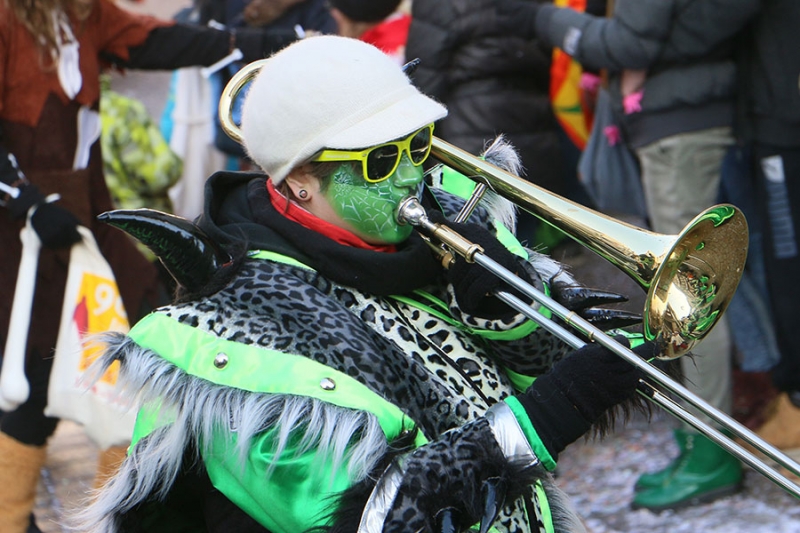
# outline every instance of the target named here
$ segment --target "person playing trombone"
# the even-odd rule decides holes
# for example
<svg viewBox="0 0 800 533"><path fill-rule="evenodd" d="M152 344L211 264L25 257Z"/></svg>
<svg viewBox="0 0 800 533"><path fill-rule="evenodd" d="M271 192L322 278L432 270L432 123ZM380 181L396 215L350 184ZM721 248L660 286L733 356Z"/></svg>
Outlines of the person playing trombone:
<svg viewBox="0 0 800 533"><path fill-rule="evenodd" d="M293 533L304 531L462 531L479 524L483 532L582 531L581 523L549 476L563 448L593 429L609 428L613 407L634 402L640 371L597 344L576 350L491 295L503 282L477 265L458 258L446 268L428 241L397 219L398 205L409 196L418 197L432 222L451 228L482 247L486 254L533 285L553 292L580 312L614 297L583 288L553 260L514 245L511 234L492 210L480 206L466 222L451 222L464 200L424 181L435 122L446 115L445 107L420 93L393 60L365 42L338 36L313 36L292 45L264 61L245 98L241 130L247 152L263 171L217 173L207 181L205 212L195 223L155 212L116 211L101 217L151 246L182 288L175 302L144 317L127 335L111 334L100 367L121 360L121 379L136 396L140 410L129 456L80 519L82 531L172 531L185 530ZM509 147L495 143L484 156L500 163L514 159ZM648 358L658 354L653 343L637 343L636 352Z"/></svg>

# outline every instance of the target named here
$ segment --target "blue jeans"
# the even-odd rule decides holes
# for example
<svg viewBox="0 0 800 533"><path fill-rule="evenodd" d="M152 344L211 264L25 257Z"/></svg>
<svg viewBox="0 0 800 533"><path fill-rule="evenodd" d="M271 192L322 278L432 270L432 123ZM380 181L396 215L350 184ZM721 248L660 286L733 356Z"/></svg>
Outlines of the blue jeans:
<svg viewBox="0 0 800 533"><path fill-rule="evenodd" d="M730 203L740 208L748 221L749 235L749 247L746 267L739 286L726 312L735 344L741 357L739 364L741 369L748 372L762 372L770 370L777 364L780 357L770 306L764 261L763 238L764 234L756 203L756 177L753 172L752 161L752 149L748 146L733 145L726 154L722 163L719 202Z"/></svg>

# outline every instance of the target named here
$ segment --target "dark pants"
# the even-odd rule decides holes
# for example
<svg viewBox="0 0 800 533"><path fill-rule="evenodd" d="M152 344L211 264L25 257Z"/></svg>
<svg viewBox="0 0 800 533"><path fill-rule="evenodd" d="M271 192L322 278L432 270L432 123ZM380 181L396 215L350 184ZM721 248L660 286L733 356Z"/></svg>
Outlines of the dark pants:
<svg viewBox="0 0 800 533"><path fill-rule="evenodd" d="M772 371L774 384L781 390L789 392L800 391L800 337L797 330L796 314L800 296L800 286L797 275L800 271L800 158L800 147L784 148L757 144L754 149L754 157L757 178L759 213L764 233L765 266L778 343L781 354L780 361Z"/></svg>

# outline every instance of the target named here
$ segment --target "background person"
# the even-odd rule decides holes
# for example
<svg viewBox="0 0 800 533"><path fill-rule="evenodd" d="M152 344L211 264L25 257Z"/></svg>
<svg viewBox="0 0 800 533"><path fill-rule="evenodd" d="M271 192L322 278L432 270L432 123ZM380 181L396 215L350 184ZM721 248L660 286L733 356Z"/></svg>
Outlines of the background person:
<svg viewBox="0 0 800 533"><path fill-rule="evenodd" d="M785 0L763 0L762 9L743 36L737 65L740 73L740 119L737 134L743 143L752 149L756 194L761 228L764 233L764 267L780 357L778 362L771 372L773 383L780 393L764 424L756 430L760 437L780 449L797 453L800 448L800 343L794 330L792 314L799 297L794 278L800 267L798 240L800 236L800 121L800 53L785 54L781 50L797 50L800 38L796 30L800 21L800 4Z"/></svg>
<svg viewBox="0 0 800 533"><path fill-rule="evenodd" d="M659 233L676 234L700 212L718 202L721 160L734 141L732 129L737 82L733 38L759 9L759 0L739 0L735 2L696 2L692 0L674 0L659 2L616 1L610 18L598 17L533 1L503 0L496 3L500 22L510 33L558 46L590 69L608 69L609 89L616 115L620 117L622 134L639 159L650 228ZM685 424L675 434L681 453L665 470L640 476L632 505L657 511L705 502L737 491L743 478L739 462L714 443ZM698 357L681 359L685 386L719 410L732 413L732 344L725 317L693 351Z"/></svg>
<svg viewBox="0 0 800 533"><path fill-rule="evenodd" d="M71 245L79 240L78 223L90 229L113 270L129 317L133 320L166 299L155 266L148 262L128 239L94 220L96 215L113 207L103 175L98 112L101 70L112 64L120 67L162 69L216 62L237 46L253 61L295 39L293 35L258 32L232 32L185 26L127 12L108 0L49 0L32 3L24 0L1 0L0 5L0 182L19 191L19 196L2 193L0 205L5 213L0 222L0 246L3 250L0 275L0 343L6 342L15 287L21 251L20 230L29 211L32 225L42 242L26 354L26 374L31 387L29 400L0 418L0 529L5 533L37 531L31 517L40 470L45 460L47 442L59 420L44 416L52 357L58 333ZM100 454L100 466L120 461L125 450L115 449ZM46 197L56 192L62 199L47 203Z"/></svg>
<svg viewBox="0 0 800 533"><path fill-rule="evenodd" d="M424 166L432 140L432 123L445 115L446 108L417 91L394 61L372 45L339 36L317 36L299 42L272 56L246 93L242 126L247 152L264 172L214 174L207 184L206 209L191 240L185 237L191 226L155 213L110 213L105 219L149 243L178 277L183 290L177 301L148 315L125 336L113 336L103 364L120 359L123 377L142 405L131 454L85 516L81 531L177 530L298 532L320 527L330 531L354 531L366 511L387 531L433 530L435 522L451 520L460 530L482 521L501 531L528 532L538 520L575 530L580 527L548 476L561 450L601 421L608 423L607 410L632 397L640 373L615 355L594 346L572 353L564 344L488 294L500 284L498 277L460 259L446 273L421 236L396 221L397 205L409 195L419 196L433 218L445 224L463 202L455 196L424 186ZM512 255L493 235L511 236L481 207L470 223L454 227L482 245L489 255L541 288L563 274L549 257ZM387 466L403 454L399 483L375 486ZM385 517L367 500L373 492L394 502ZM652 356L653 346L645 343L638 350ZM199 260L208 249L217 249L215 256Z"/></svg>
<svg viewBox="0 0 800 533"><path fill-rule="evenodd" d="M550 94L552 48L537 38L524 39L498 25L493 0L414 0L406 53L408 59L420 58L420 63L413 75L413 81L420 90L448 106L448 116L437 123L437 136L472 153L480 153L487 142L502 133L520 154L524 179L564 197L570 191L565 175L569 171L566 166L566 154L562 149L562 132L552 108ZM518 216L517 236L532 247L555 245L563 235L551 236L548 225L540 223L535 216L521 210Z"/></svg>
<svg viewBox="0 0 800 533"><path fill-rule="evenodd" d="M402 0L334 0L328 2L331 14L337 23L337 34L342 36L356 38L368 43L380 49L392 57L401 65L406 61L405 50L411 18L410 14L401 10Z"/></svg>

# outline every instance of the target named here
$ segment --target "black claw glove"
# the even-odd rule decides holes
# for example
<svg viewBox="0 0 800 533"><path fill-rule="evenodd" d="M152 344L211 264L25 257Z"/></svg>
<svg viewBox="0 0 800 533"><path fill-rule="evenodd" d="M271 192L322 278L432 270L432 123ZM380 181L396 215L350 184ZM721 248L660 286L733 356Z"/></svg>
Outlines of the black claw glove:
<svg viewBox="0 0 800 533"><path fill-rule="evenodd" d="M526 413L540 438L554 460L565 447L585 434L598 419L609 409L633 397L638 383L643 376L641 371L617 355L597 344L590 344L574 352L555 364L551 370L537 379L525 393L515 397L525 408ZM642 358L650 358L656 355L655 344L647 342L632 350ZM619 335L615 340L628 347L627 339Z"/></svg>
<svg viewBox="0 0 800 533"><path fill-rule="evenodd" d="M494 290L501 287L515 293L513 289L506 284L496 275L476 263L469 263L462 257L457 255L454 263L447 272L448 280L452 285L459 308L467 314L489 318L497 318L515 312L504 303L491 295ZM468 240L481 246L486 255L527 282L531 281L521 264L522 259L515 255L505 248L489 230L477 224L458 224L448 221L440 211L431 211L428 216L432 222L446 225Z"/></svg>
<svg viewBox="0 0 800 533"><path fill-rule="evenodd" d="M496 0L496 4L498 25L500 29L510 35L521 37L527 39L535 38L536 34L536 19L540 6L538 0Z"/></svg>
<svg viewBox="0 0 800 533"><path fill-rule="evenodd" d="M405 461L405 470L397 495L384 523L383 533L404 533L444 531L464 531L481 521L491 522L504 501L512 501L519 496L519 487L524 487L533 481L532 474L518 467L514 468L505 457L492 433L487 420L482 418L444 434L441 438L414 451ZM445 527L450 522L453 528Z"/></svg>
<svg viewBox="0 0 800 533"><path fill-rule="evenodd" d="M43 246L50 249L66 248L81 240L81 236L77 230L80 221L67 210L53 203L48 203L45 198L33 184L28 184L19 187L20 193L18 197L9 201L7 207L12 218L17 219L23 217L32 206L37 206L31 217L32 226L41 240Z"/></svg>

